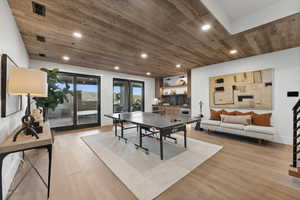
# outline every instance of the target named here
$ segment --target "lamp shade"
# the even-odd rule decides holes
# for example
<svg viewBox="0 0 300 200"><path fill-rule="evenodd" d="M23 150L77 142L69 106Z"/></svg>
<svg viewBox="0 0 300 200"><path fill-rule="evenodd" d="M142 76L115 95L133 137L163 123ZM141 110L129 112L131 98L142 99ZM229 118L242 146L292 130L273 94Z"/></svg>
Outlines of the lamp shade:
<svg viewBox="0 0 300 200"><path fill-rule="evenodd" d="M22 68L11 68L9 72L9 76L8 91L10 95L25 95L30 94L30 96L41 97L47 97L48 95L47 73L39 70L34 69Z"/></svg>

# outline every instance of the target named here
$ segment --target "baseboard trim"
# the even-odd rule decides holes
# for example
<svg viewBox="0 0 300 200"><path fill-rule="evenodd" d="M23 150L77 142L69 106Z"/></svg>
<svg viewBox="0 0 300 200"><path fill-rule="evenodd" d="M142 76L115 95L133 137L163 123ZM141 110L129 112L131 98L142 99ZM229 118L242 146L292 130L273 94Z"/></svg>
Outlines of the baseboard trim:
<svg viewBox="0 0 300 200"><path fill-rule="evenodd" d="M275 143L285 144L288 145L292 145L293 138L291 137L285 136L281 136L275 135L272 141Z"/></svg>

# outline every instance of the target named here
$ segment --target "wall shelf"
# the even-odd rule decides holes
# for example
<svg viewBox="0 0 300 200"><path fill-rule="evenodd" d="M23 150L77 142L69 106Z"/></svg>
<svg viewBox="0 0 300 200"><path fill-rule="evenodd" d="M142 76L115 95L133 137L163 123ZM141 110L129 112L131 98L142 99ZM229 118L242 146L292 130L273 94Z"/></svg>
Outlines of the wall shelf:
<svg viewBox="0 0 300 200"><path fill-rule="evenodd" d="M188 94L174 94L172 95L162 95L162 97L166 97L175 96L186 96Z"/></svg>
<svg viewBox="0 0 300 200"><path fill-rule="evenodd" d="M174 105L181 105L186 104L190 105L190 101L191 81L191 73L189 70L188 73L184 75L161 78L156 78L155 81L155 92L156 98L159 98L161 102L166 103L168 103Z"/></svg>
<svg viewBox="0 0 300 200"><path fill-rule="evenodd" d="M178 88L187 87L187 85L177 85L173 86L165 86L161 87L164 89L169 88Z"/></svg>

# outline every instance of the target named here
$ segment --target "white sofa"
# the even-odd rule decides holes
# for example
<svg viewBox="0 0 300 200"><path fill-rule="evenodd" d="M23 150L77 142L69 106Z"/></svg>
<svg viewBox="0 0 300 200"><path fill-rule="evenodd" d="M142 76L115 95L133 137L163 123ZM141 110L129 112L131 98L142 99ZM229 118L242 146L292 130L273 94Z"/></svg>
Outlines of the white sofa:
<svg viewBox="0 0 300 200"><path fill-rule="evenodd" d="M239 124L225 123L220 121L210 120L203 120L201 123L201 127L205 130L212 131L228 133L238 135L245 136L262 140L272 141L274 136L276 132L275 128L273 126L269 127L252 125L245 125Z"/></svg>

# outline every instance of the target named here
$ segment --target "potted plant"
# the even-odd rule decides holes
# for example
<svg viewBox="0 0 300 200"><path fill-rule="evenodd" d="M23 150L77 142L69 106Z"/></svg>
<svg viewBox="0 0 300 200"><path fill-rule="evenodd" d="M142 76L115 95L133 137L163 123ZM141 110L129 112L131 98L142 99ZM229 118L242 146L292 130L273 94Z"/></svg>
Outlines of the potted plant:
<svg viewBox="0 0 300 200"><path fill-rule="evenodd" d="M48 89L48 97L34 97L33 99L35 100L37 108L42 109L44 121L48 120L48 110L50 109L54 111L59 104L63 104L64 102L68 102L67 94L71 94L72 96L72 92L68 89L70 89L70 86L65 82L59 79L58 75L59 73L59 69L55 68L51 70L45 68L41 68L41 70L47 73ZM65 84L65 87L61 88L60 86L59 88L59 84Z"/></svg>
<svg viewBox="0 0 300 200"><path fill-rule="evenodd" d="M139 111L143 108L140 107L142 107L142 103L141 99L137 99L132 103L133 111Z"/></svg>

